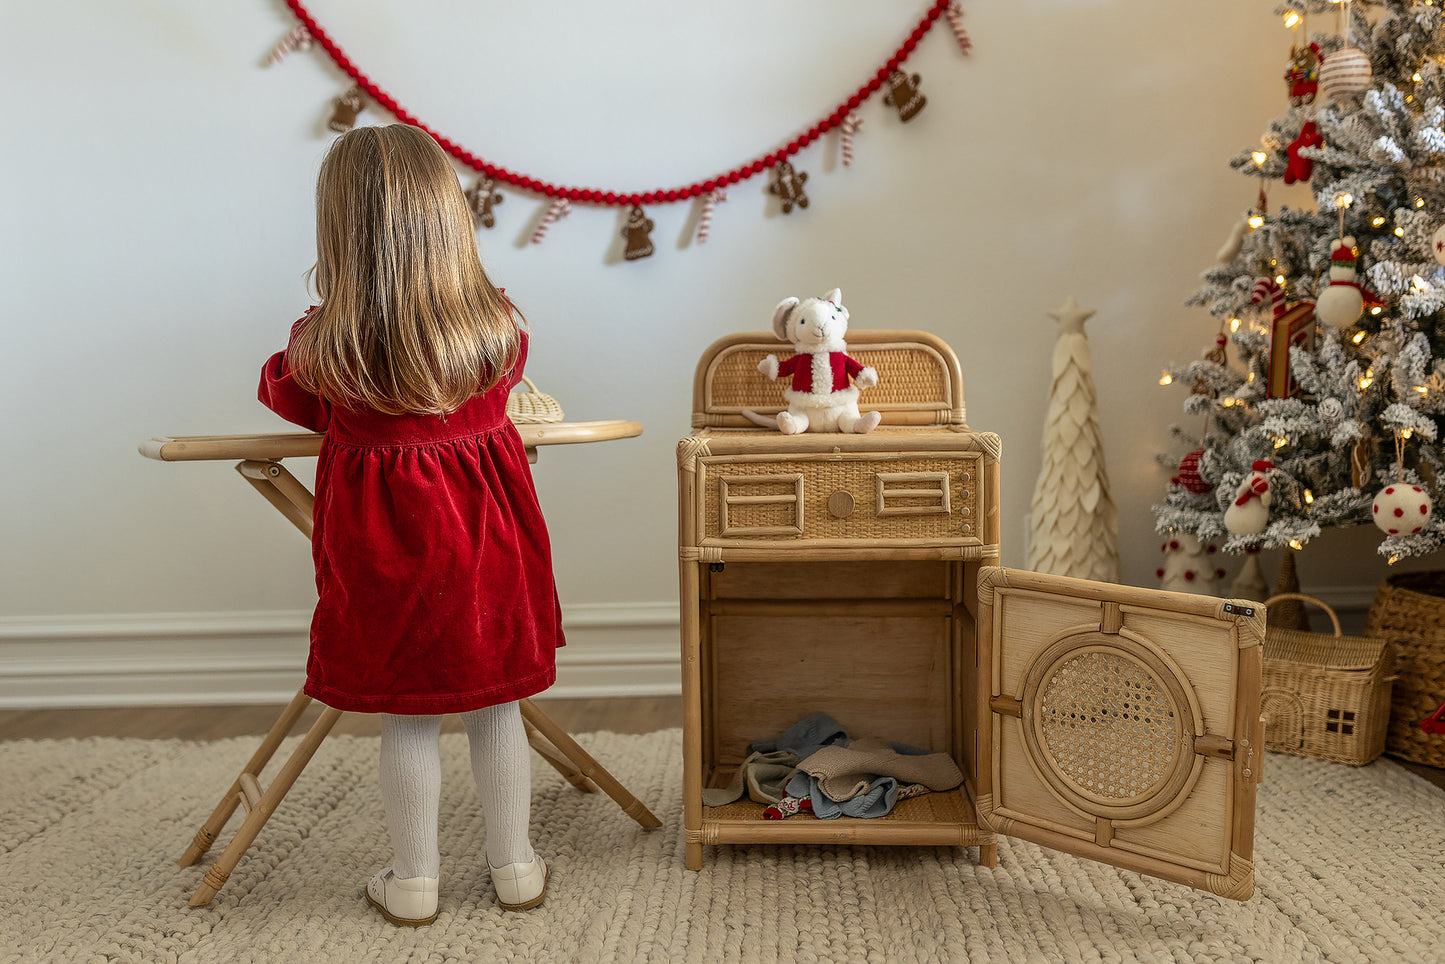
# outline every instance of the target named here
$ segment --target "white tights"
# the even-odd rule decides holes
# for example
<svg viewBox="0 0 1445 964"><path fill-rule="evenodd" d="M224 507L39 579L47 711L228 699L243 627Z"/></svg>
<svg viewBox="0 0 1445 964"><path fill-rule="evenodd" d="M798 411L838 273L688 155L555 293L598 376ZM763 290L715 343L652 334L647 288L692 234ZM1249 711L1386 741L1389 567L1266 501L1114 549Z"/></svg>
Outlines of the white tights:
<svg viewBox="0 0 1445 964"><path fill-rule="evenodd" d="M438 821L441 775L439 738L442 716L382 715L380 762L380 789L394 852L394 873L399 878L439 876ZM494 867L535 859L529 840L530 798L530 752L518 704L514 702L460 714L469 738L471 766L481 802L486 831L486 857Z"/></svg>

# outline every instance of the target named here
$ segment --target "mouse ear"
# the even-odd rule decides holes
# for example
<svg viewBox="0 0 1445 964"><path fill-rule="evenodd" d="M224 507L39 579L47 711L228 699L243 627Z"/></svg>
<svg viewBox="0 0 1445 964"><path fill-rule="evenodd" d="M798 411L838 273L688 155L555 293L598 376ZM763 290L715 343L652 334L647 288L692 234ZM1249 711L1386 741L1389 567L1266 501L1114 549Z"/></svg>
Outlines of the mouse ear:
<svg viewBox="0 0 1445 964"><path fill-rule="evenodd" d="M772 320L772 328L777 338L784 341L788 341L787 326L788 318L793 308L800 304L800 299L796 297L791 297L782 301L776 306Z"/></svg>
<svg viewBox="0 0 1445 964"><path fill-rule="evenodd" d="M841 306L842 302L841 291L839 288L834 288L824 296L824 301L825 300L835 305Z"/></svg>

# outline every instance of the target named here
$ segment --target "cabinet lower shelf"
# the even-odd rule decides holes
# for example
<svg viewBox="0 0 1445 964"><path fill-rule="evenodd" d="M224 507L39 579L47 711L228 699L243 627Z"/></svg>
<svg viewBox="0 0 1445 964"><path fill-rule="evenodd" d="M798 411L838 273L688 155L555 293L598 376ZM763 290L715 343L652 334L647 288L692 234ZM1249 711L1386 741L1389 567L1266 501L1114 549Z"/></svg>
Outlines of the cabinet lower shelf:
<svg viewBox="0 0 1445 964"><path fill-rule="evenodd" d="M925 846L995 846L995 833L978 826L975 807L964 786L949 791L930 793L903 800L887 815L875 818L842 817L826 821L801 813L778 821L763 818L764 805L744 799L723 806L703 808L700 842L705 845L754 843ZM723 788L730 782L733 768L720 768L708 785ZM981 863L991 856L982 854Z"/></svg>

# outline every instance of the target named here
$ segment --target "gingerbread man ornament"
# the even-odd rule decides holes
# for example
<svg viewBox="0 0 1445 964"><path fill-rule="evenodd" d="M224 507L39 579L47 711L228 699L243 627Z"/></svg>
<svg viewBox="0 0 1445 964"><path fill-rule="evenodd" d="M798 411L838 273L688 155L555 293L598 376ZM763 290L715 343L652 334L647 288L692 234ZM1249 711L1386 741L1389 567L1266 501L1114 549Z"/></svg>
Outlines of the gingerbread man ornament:
<svg viewBox="0 0 1445 964"><path fill-rule="evenodd" d="M776 165L774 181L768 187L768 191L778 197L784 214L789 214L795 205L805 209L809 206L809 201L803 189L808 176L807 172L797 172L788 161L782 161Z"/></svg>
<svg viewBox="0 0 1445 964"><path fill-rule="evenodd" d="M357 117L366 105L366 96L359 86L353 86L345 93L334 100L334 111L328 123L329 130L344 133L351 130L355 125Z"/></svg>
<svg viewBox="0 0 1445 964"><path fill-rule="evenodd" d="M911 77L895 69L887 79L889 90L884 94L883 101L898 110L901 121L906 122L918 114L926 104L926 98L917 90L921 75L914 73Z"/></svg>
<svg viewBox="0 0 1445 964"><path fill-rule="evenodd" d="M635 260L647 257L653 254L654 248L649 235L654 226L654 222L646 217L644 210L639 206L634 205L630 209L627 222L620 234L626 239L625 260Z"/></svg>
<svg viewBox="0 0 1445 964"><path fill-rule="evenodd" d="M464 194L476 219L483 227L490 228L495 225L495 217L492 208L504 200L503 195L495 191L495 181L489 178L482 177Z"/></svg>

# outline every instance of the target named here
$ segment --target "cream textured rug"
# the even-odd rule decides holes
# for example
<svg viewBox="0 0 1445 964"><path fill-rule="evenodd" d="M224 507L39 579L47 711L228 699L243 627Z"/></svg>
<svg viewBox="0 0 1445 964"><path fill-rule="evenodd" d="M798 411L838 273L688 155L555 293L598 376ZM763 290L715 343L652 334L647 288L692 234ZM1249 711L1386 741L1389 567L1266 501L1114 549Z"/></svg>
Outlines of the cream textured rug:
<svg viewBox="0 0 1445 964"><path fill-rule="evenodd" d="M590 734L579 740L665 821L662 831L644 832L603 794L582 795L534 757L534 840L555 869L546 904L529 913L504 913L496 907L481 855L483 834L462 735L444 735L442 911L434 925L414 930L387 925L359 896L366 877L389 860L376 783L376 739L330 738L218 896L205 908L186 905L206 866L179 868L174 861L258 742L254 739L199 743L103 739L0 743L0 962L213 962L736 961L1445 961L1445 794L1387 760L1361 769L1271 754L1258 799L1256 896L1244 905L1004 839L996 871L978 867L972 850L922 848L710 847L703 872L688 872L682 858L680 730L640 736Z"/></svg>

